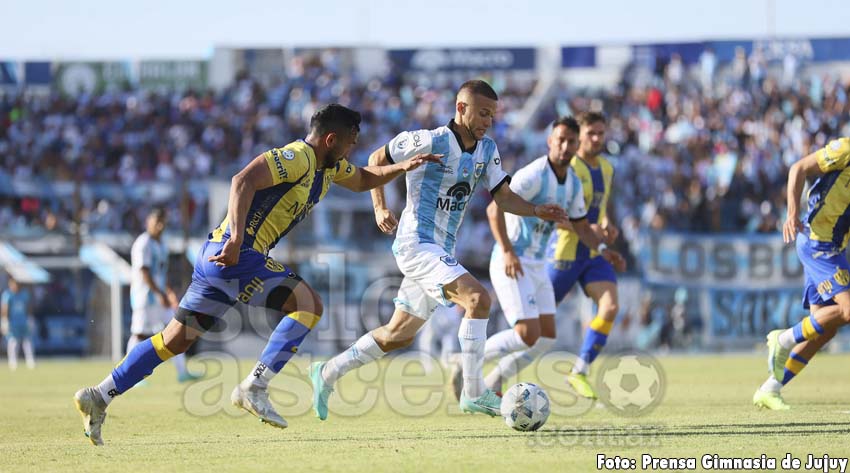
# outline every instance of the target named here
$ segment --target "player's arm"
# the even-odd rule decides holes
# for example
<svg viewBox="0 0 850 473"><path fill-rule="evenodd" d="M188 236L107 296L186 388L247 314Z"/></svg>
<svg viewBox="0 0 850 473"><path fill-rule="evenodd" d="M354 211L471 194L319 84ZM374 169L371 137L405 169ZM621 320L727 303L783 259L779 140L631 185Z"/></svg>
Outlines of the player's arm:
<svg viewBox="0 0 850 473"><path fill-rule="evenodd" d="M608 248L605 242L591 227L586 217L578 219L572 219L571 222L573 229L583 244L590 248L594 248L619 272L625 271L625 261L621 255L617 252Z"/></svg>
<svg viewBox="0 0 850 473"><path fill-rule="evenodd" d="M0 334L6 336L9 330L8 307L8 300L4 296L0 302Z"/></svg>
<svg viewBox="0 0 850 473"><path fill-rule="evenodd" d="M787 210L786 221L783 227L783 238L786 244L795 240L798 232L802 231L803 227L799 217L799 205L805 181L809 177L814 177L822 175L824 171L821 166L822 156L823 150L819 150L806 156L793 164L788 171L787 196Z"/></svg>
<svg viewBox="0 0 850 473"><path fill-rule="evenodd" d="M503 211L517 215L524 216L535 216L544 220L560 223L569 222L564 209L554 204L547 204L535 205L527 201L512 191L509 185L499 185L493 193L493 199Z"/></svg>
<svg viewBox="0 0 850 473"><path fill-rule="evenodd" d="M150 289L156 296L159 303L163 306L168 308L168 300L164 288L158 287L152 276L149 266L145 266L140 269L143 281Z"/></svg>
<svg viewBox="0 0 850 473"><path fill-rule="evenodd" d="M372 190L383 186L403 173L411 171L428 162L438 162L443 155L425 154L419 154L402 162L391 164L386 160L385 147L381 147L370 155L369 166L353 169L353 174L349 177L335 182L348 189L357 192ZM383 155L383 159L379 156L377 154Z"/></svg>
<svg viewBox="0 0 850 473"><path fill-rule="evenodd" d="M230 231L230 237L219 254L208 258L208 262L215 262L217 266L227 267L238 263L240 250L243 240L248 210L255 195L256 191L271 187L276 184L276 180L270 168L268 153L256 157L244 168L232 178L228 202L227 218ZM284 167L280 169L284 169L279 176L278 182L289 176ZM277 162L281 163L280 157L276 156Z"/></svg>
<svg viewBox="0 0 850 473"><path fill-rule="evenodd" d="M487 215L491 231L496 241L503 252L503 259L505 263L505 272L508 277L515 278L524 274L521 263L514 250L512 243L508 237L504 212L499 207L494 200L487 206Z"/></svg>

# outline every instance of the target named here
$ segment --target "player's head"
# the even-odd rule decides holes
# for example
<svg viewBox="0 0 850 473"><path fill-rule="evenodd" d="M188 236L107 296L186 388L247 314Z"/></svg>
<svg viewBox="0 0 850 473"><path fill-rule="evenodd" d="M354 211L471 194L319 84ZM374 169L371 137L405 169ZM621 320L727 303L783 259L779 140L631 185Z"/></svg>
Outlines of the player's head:
<svg viewBox="0 0 850 473"><path fill-rule="evenodd" d="M571 116L557 118L552 124L552 129L547 139L547 143L549 151L548 156L556 165L566 166L577 152L579 144L579 134L580 128L578 122Z"/></svg>
<svg viewBox="0 0 850 473"><path fill-rule="evenodd" d="M580 126L579 145L579 154L583 157L595 156L601 153L605 142L606 126L607 122L605 117L602 113L588 111L579 115L578 122Z"/></svg>
<svg viewBox="0 0 850 473"><path fill-rule="evenodd" d="M361 117L360 113L339 104L330 104L313 113L310 123L310 132L311 140L327 151L323 165L326 169L332 167L343 158L347 158L358 139L360 129Z"/></svg>
<svg viewBox="0 0 850 473"><path fill-rule="evenodd" d="M153 238L159 238L165 229L167 221L167 215L165 209L160 207L154 207L148 214L146 220L146 230Z"/></svg>
<svg viewBox="0 0 850 473"><path fill-rule="evenodd" d="M10 276L8 279L8 285L9 289L13 292L17 292L20 288L20 286L17 280Z"/></svg>
<svg viewBox="0 0 850 473"><path fill-rule="evenodd" d="M457 95L455 120L456 124L467 129L471 136L478 140L482 139L493 123L497 108L498 96L489 84L481 80L470 80L461 85Z"/></svg>

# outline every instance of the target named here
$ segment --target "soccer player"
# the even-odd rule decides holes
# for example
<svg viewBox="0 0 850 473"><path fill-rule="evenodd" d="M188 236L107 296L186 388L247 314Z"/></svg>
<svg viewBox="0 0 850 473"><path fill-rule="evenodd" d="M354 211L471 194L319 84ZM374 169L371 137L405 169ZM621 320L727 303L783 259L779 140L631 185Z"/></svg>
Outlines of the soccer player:
<svg viewBox="0 0 850 473"><path fill-rule="evenodd" d="M97 386L81 389L75 395L76 406L82 416L86 434L94 445L103 445L101 430L108 404L117 396L127 391L165 360L185 351L238 301L244 304L265 307L283 316L274 330L259 360L247 376L232 392L231 401L272 426L285 428L288 424L275 410L269 399L267 388L270 380L281 370L322 315L322 303L317 293L293 271L268 256L269 250L307 215L325 195L333 182L354 191L365 191L384 184L402 173L438 159L433 154L419 154L404 162L385 166L354 167L346 159L359 136L360 113L337 104L331 104L317 111L311 118L309 134L306 138L266 152L254 159L232 179L227 216L221 224L212 231L197 257L192 280L174 318L163 331L136 345L120 364Z"/></svg>
<svg viewBox="0 0 850 473"><path fill-rule="evenodd" d="M487 210L490 227L496 241L491 256L490 277L505 317L512 327L489 337L485 346L485 362L501 356L499 363L484 380L490 390L501 392L503 380L511 377L550 349L556 341L555 311L556 307L553 287L546 271L545 252L555 224L533 217L506 216L496 203L492 201ZM602 257L615 266L625 264L619 254L607 248L588 223L581 183L569 165L578 147L579 125L573 117L564 117L555 121L547 141L548 155L540 157L516 172L510 184L511 190L533 204L556 204L566 209L573 229L582 243L591 248L598 248Z"/></svg>
<svg viewBox="0 0 850 473"><path fill-rule="evenodd" d="M310 375L314 389L314 408L319 419L327 419L328 398L336 381L347 372L382 357L388 352L409 346L438 304L445 305L458 304L466 310L458 334L461 350L464 384L459 407L464 411L498 415L500 398L484 386L482 368L490 301L488 292L454 257L457 230L460 226L470 197L480 185L485 186L502 209L508 212L568 223L563 209L553 204L533 205L515 194L507 184L510 178L502 169L496 143L484 134L492 125L498 102L497 94L485 81L473 80L463 84L457 93L455 118L446 125L435 129L401 133L370 155L370 164L403 162L420 153L435 153L443 156L440 163L429 163L406 177L407 201L399 223L387 208L382 187L376 188L372 193L378 227L389 234L399 225L392 251L404 278L395 301L396 309L389 323L364 335L345 351L327 362L318 362L311 365Z"/></svg>
<svg viewBox="0 0 850 473"><path fill-rule="evenodd" d="M9 277L7 289L0 296L0 330L7 339L7 351L9 368L13 371L17 369L17 361L18 345L20 345L24 354L26 364L29 369L34 369L35 363L30 328L33 324L30 308L30 297L29 292L23 289L14 277Z"/></svg>
<svg viewBox="0 0 850 473"><path fill-rule="evenodd" d="M805 367L818 350L834 336L838 328L850 322L850 265L845 254L850 231L850 138L842 138L832 141L825 147L803 158L790 167L787 188L787 218L783 228L783 238L786 243L796 242L797 253L804 268L805 282L802 305L812 313L792 327L785 330L774 330L767 335L769 377L753 396L753 403L757 406L775 410L790 409L780 395L781 389ZM802 223L799 219L799 203L806 177L817 177L808 194L808 211Z"/></svg>
<svg viewBox="0 0 850 473"><path fill-rule="evenodd" d="M576 282L580 283L586 295L592 298L598 307L597 313L586 330L580 354L567 379L569 383L578 394L587 398L596 399L596 394L587 380L589 367L604 346L618 312L618 300L615 267L600 254L615 241L619 233L617 227L607 218L607 210L613 177L613 166L601 154L605 141L606 119L600 112L584 112L578 118L580 128L578 152L571 160L570 167L580 180L587 210L587 221L604 242L594 248L584 244L575 230L559 228L551 245L547 268L554 290L556 304L560 303ZM617 269L623 271L625 263L621 260Z"/></svg>
<svg viewBox="0 0 850 473"><path fill-rule="evenodd" d="M130 293L132 312L131 335L127 343L127 354L138 344L162 330L172 317L172 312L177 306L176 296L173 290L167 286L168 260L168 250L161 237L166 226L167 218L165 210L161 208L154 208L146 217L146 231L139 236L132 245L131 254L132 278L130 288ZM172 360L177 370L178 380L182 383L200 378L187 371L185 355L181 353L174 356Z"/></svg>

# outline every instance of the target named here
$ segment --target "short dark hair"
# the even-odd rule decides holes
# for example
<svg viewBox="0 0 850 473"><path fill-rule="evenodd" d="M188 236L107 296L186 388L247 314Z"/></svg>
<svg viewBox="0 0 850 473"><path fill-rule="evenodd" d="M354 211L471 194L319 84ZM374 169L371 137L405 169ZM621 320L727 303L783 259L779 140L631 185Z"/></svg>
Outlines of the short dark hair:
<svg viewBox="0 0 850 473"><path fill-rule="evenodd" d="M480 95L493 100L498 101L498 96L494 89L486 82L482 80L469 80L462 84L458 91L458 95L464 90L468 90L476 95Z"/></svg>
<svg viewBox="0 0 850 473"><path fill-rule="evenodd" d="M311 133L322 135L332 132L341 132L346 131L360 133L361 113L336 103L332 103L316 111L311 118L310 123L310 127Z"/></svg>
<svg viewBox="0 0 850 473"><path fill-rule="evenodd" d="M582 126L586 126L591 125L596 123L600 123L607 124L607 120L604 114L601 113L601 112L588 111L581 113L578 117L578 123Z"/></svg>
<svg viewBox="0 0 850 473"><path fill-rule="evenodd" d="M574 117L570 116L564 116L558 118L552 122L552 129L562 125L567 127L570 130L577 134L578 134L580 129L578 121Z"/></svg>
<svg viewBox="0 0 850 473"><path fill-rule="evenodd" d="M165 221L166 216L167 212L165 208L160 206L155 206L150 210L148 214L148 218L154 218L158 221Z"/></svg>

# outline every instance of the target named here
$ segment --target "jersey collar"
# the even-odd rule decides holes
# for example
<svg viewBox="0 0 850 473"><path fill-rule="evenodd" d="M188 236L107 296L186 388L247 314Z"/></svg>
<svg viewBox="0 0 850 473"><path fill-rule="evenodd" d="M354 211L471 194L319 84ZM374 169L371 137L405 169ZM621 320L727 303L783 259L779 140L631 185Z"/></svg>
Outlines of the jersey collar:
<svg viewBox="0 0 850 473"><path fill-rule="evenodd" d="M460 148L463 153L468 153L472 154L477 147L478 139L475 143L471 148L467 149L464 148L463 141L460 135L454 128L458 126L452 118L448 123L447 126L452 132Z"/></svg>
<svg viewBox="0 0 850 473"><path fill-rule="evenodd" d="M566 179L569 173L569 168L568 166L567 171L565 174L563 178L559 177L557 172L552 163L549 159L549 155L545 155L546 161L550 169L556 178L557 182L561 185L563 185L566 181Z"/></svg>

